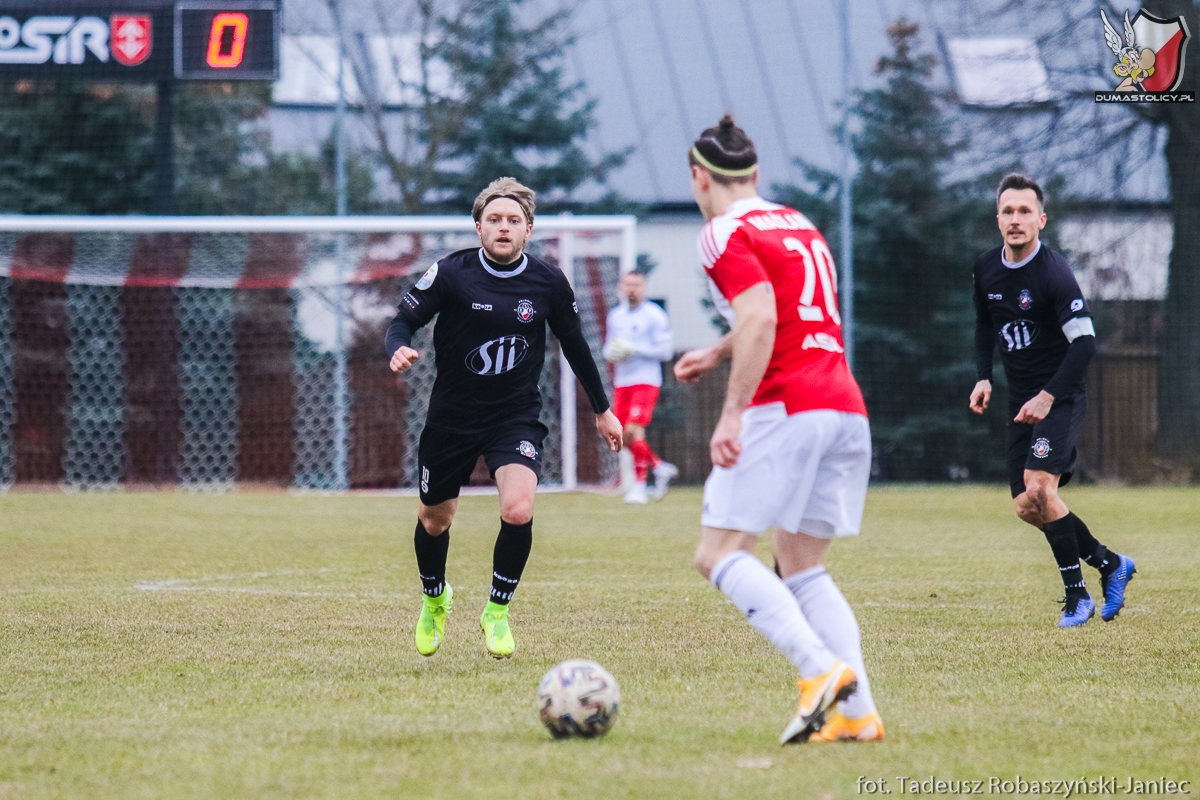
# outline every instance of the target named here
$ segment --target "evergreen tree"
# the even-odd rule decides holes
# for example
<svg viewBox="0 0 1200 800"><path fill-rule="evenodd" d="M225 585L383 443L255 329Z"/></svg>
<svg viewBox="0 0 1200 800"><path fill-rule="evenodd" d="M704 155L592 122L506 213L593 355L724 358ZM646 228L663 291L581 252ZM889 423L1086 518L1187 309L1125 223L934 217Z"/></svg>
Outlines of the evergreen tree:
<svg viewBox="0 0 1200 800"><path fill-rule="evenodd" d="M376 157L386 167L399 191L403 213L463 212L481 188L498 176L512 176L543 194L543 201L563 200L587 180L602 181L607 172L624 161L624 153L611 153L593 161L580 146L593 124L594 101L582 98L582 84L565 84L561 65L571 38L566 28L570 12L563 9L538 19L523 0L459 0L449 15L433 0L416 0L420 77L416 84L405 84L399 71L386 82L373 74L371 61L360 47L354 59L356 80L363 93L364 109L375 133ZM381 86L395 81L419 99L406 111L400 137L388 122Z"/></svg>
<svg viewBox="0 0 1200 800"><path fill-rule="evenodd" d="M145 213L152 203L154 190L153 121L153 92L136 89L85 84L23 81L0 87L0 213L61 214Z"/></svg>
<svg viewBox="0 0 1200 800"><path fill-rule="evenodd" d="M888 29L894 51L877 62L880 87L860 94L851 110L858 125L851 142L860 167L853 186L856 323L855 374L863 389L870 414L879 476L888 479L944 480L950 478L1000 476L1003 469L999 443L1003 402L993 403L984 426L967 409L967 398L974 383L972 266L977 255L998 244L992 200L993 178L951 184L944 176L951 160L966 144L955 139L940 98L930 83L935 57L918 52L918 26L901 20ZM808 168L810 188L776 187L781 199L810 212L831 242L837 242L837 181L833 175Z"/></svg>
<svg viewBox="0 0 1200 800"><path fill-rule="evenodd" d="M277 153L272 150L269 132L262 123L270 107L271 85L264 82L240 83L195 82L181 85L175 109L176 206L180 214L333 214L335 206L332 147L327 141L319 157L298 153ZM359 158L348 160L348 197L351 214L372 211L373 180L368 166Z"/></svg>

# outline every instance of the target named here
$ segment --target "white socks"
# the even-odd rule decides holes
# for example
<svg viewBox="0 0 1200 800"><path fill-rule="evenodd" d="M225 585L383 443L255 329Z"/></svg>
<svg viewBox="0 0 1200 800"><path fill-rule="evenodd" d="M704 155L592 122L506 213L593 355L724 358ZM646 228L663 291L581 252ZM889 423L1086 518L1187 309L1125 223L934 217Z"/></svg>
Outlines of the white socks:
<svg viewBox="0 0 1200 800"><path fill-rule="evenodd" d="M784 582L790 590L811 627L834 655L849 665L857 673L858 689L849 699L840 704L843 714L849 718L858 719L876 711L871 693L862 653L858 623L852 609L823 566L817 566L789 576Z"/></svg>
<svg viewBox="0 0 1200 800"><path fill-rule="evenodd" d="M757 558L740 549L723 558L712 570L712 581L746 616L751 625L763 635L791 661L806 679L817 677L832 668L835 657L810 626L787 586ZM857 665L847 659L848 664L857 670ZM857 626L853 629L857 640Z"/></svg>
<svg viewBox="0 0 1200 800"><path fill-rule="evenodd" d="M620 491L626 492L631 489L636 480L634 459L628 448L623 447L618 455L619 461Z"/></svg>

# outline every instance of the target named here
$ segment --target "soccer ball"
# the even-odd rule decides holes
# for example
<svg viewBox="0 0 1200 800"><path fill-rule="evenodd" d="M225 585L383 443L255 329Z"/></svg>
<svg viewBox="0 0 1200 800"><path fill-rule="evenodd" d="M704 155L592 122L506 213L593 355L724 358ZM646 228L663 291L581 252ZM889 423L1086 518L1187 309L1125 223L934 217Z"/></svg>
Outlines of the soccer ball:
<svg viewBox="0 0 1200 800"><path fill-rule="evenodd" d="M620 696L619 688L613 676L597 663L587 660L575 659L562 662L551 669L539 684L538 697L541 720L555 738L581 737L590 738L605 735L614 723L618 712Z"/></svg>

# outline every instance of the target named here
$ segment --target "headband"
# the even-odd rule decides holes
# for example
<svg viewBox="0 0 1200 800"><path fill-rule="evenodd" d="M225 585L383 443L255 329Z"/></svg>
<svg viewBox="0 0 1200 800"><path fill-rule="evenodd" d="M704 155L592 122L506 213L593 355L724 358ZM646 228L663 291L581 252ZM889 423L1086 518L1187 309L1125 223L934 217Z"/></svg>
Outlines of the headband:
<svg viewBox="0 0 1200 800"><path fill-rule="evenodd" d="M739 169L734 169L718 167L705 158L696 146L693 146L691 153L702 166L716 174L728 177L745 177L754 173L757 169L757 163L748 167Z"/></svg>
<svg viewBox="0 0 1200 800"><path fill-rule="evenodd" d="M523 214L526 216L527 224L531 224L530 215L526 212L524 204L522 200L514 195L497 193L488 196L480 208L481 217L484 209L492 202L498 199L510 199L517 203L522 209Z"/></svg>

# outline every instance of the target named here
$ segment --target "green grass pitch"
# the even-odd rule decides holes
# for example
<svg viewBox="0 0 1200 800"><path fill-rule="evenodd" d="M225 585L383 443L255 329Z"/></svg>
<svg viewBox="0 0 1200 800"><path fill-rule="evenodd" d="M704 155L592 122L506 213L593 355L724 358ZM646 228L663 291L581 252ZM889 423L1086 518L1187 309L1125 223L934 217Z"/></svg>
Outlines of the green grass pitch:
<svg viewBox="0 0 1200 800"><path fill-rule="evenodd" d="M897 778L1048 780L1109 777L1140 780L1190 781L1189 793L1200 794L1200 492L1189 489L1071 488L1063 495L1100 538L1134 555L1140 569L1120 618L1066 631L1055 629L1061 585L1043 537L1015 519L1003 488L883 487L870 492L863 536L833 544L829 568L859 615L874 691L888 729L879 745L776 745L796 703L792 669L690 565L699 516L699 490L682 488L650 507L627 507L614 497L549 494L538 498L533 555L512 609L517 656L501 663L486 656L479 627L498 519L495 497L464 497L452 535L448 576L457 593L445 645L432 659L420 658L411 640L420 595L411 543L416 500L381 496L191 495L181 493L0 496L0 797L243 798L403 797L422 798L859 798L859 779L886 779L893 798L914 793ZM614 731L604 740L554 742L540 726L534 701L538 680L553 663L572 657L595 658L617 676L624 700ZM1098 594L1096 573L1084 567L1089 586Z"/></svg>

